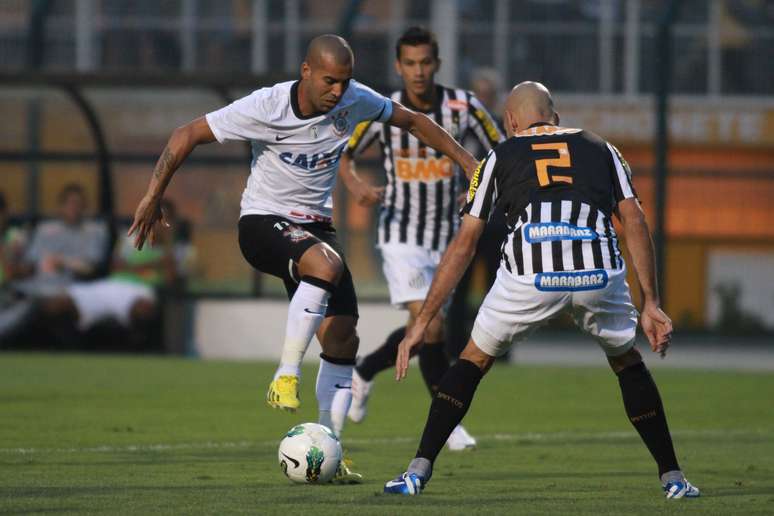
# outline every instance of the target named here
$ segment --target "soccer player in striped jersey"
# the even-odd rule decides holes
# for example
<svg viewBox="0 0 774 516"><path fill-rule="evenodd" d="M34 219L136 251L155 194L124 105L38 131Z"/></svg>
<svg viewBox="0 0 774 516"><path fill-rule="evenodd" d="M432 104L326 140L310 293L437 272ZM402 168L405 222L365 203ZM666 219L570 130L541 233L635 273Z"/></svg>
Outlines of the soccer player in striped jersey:
<svg viewBox="0 0 774 516"><path fill-rule="evenodd" d="M351 399L350 383L358 345L356 326L358 314L355 290L332 224L332 189L335 184L338 161L357 123L373 119L413 132L429 147L448 154L467 171L475 170L476 160L434 121L386 98L352 79L354 57L348 42L335 35L321 35L310 41L300 78L264 88L175 130L158 161L145 196L137 207L130 234L136 234L135 245L140 249L148 237L152 243L163 216L160 206L162 195L176 169L197 145L213 142L250 141L253 153L250 176L242 196L239 225L239 245L246 260L256 269L283 279L290 301L282 359L267 393L267 403L273 407L294 411L300 404L297 393L301 360L313 335L317 335L322 351L316 389L320 422L340 434ZM359 475L347 473L345 466L336 477L345 482L359 480Z"/></svg>
<svg viewBox="0 0 774 516"><path fill-rule="evenodd" d="M685 479L677 460L659 391L634 344L638 313L632 303L623 262L611 220L615 214L621 222L644 299L640 321L652 350L664 356L671 341L672 322L660 308L653 247L646 221L631 182L631 170L615 147L582 128L561 128L549 91L540 83L528 82L515 86L508 99L504 116L508 140L491 151L473 175L461 228L444 255L424 305L399 348L395 378L405 378L410 351L420 345L425 331L470 262L486 221L496 201L504 207L511 234L503 245L502 263L495 282L480 307L469 342L457 362L440 381L415 458L404 473L384 486L387 493L418 495L431 478L433 464L449 435L468 410L479 382L494 362L512 343L526 338L533 330L567 308L579 327L598 341L619 381L626 413L655 460L666 498L698 497L700 492Z"/></svg>
<svg viewBox="0 0 774 516"><path fill-rule="evenodd" d="M378 246L383 256L383 269L388 285L392 304L408 311L410 324L419 312L442 254L458 227L458 180L457 169L450 158L429 148L407 131L375 121L366 121L357 127L341 160L339 175L361 204L372 204L382 199L378 228ZM420 27L411 27L397 40L395 68L403 81L403 89L393 92L390 98L434 119L460 142L470 133L475 137L487 152L503 139L497 124L481 102L469 91L435 84L435 75L440 65L438 45L434 33ZM394 365L398 344L405 334L405 326L394 331L378 349L360 360L353 373L352 389L353 399L349 411L349 418L357 423L363 420L374 377L377 373ZM444 347L444 315L440 312L429 325L424 346L418 351L420 370L431 395L435 393L440 380L450 365ZM387 180L386 189L377 189L359 180L351 160L378 139L381 148ZM448 440L449 449L459 450L474 447L477 442L459 425Z"/></svg>

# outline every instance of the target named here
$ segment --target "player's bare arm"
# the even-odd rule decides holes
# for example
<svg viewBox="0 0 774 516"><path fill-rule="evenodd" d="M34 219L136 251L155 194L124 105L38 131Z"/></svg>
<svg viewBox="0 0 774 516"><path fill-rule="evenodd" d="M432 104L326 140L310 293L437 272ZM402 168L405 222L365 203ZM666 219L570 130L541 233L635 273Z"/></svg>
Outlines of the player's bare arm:
<svg viewBox="0 0 774 516"><path fill-rule="evenodd" d="M478 161L447 132L426 115L408 109L393 100L393 113L388 123L392 125L408 131L422 142L454 160L464 171L469 180L478 165Z"/></svg>
<svg viewBox="0 0 774 516"><path fill-rule="evenodd" d="M128 232L130 236L135 234L134 246L141 250L147 238L153 246L156 236L157 224L164 221L160 205L164 192L176 170L197 145L214 142L215 138L205 118L200 117L185 125L177 128L173 131L155 167L146 193L136 209L133 222Z"/></svg>
<svg viewBox="0 0 774 516"><path fill-rule="evenodd" d="M671 341L672 323L670 319L660 308L660 300L656 276L654 247L644 213L637 198L629 198L620 202L617 207L617 214L622 223L627 245L643 295L643 305L641 319L643 330L654 352L659 352L663 357Z"/></svg>
<svg viewBox="0 0 774 516"><path fill-rule="evenodd" d="M463 219L459 230L443 255L422 308L415 321L400 344L396 364L396 381L405 378L412 349L422 344L425 331L463 275L475 254L478 241L486 225L486 221L466 214Z"/></svg>
<svg viewBox="0 0 774 516"><path fill-rule="evenodd" d="M357 173L354 161L347 152L343 153L339 163L338 177L342 182L358 204L362 206L372 206L382 202L384 196L385 188L372 185L360 177Z"/></svg>

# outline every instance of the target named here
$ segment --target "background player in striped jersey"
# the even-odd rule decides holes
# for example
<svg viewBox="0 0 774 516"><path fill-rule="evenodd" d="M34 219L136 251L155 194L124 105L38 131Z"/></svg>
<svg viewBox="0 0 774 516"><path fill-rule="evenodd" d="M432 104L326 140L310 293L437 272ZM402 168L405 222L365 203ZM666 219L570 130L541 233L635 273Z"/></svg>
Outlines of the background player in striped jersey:
<svg viewBox="0 0 774 516"><path fill-rule="evenodd" d="M259 89L246 97L175 130L155 168L147 192L137 208L130 234L136 233L135 245L141 248L148 236L152 244L158 224L162 221L161 198L176 169L197 145L218 141L249 140L254 151L250 175L242 197L239 224L239 245L246 260L256 269L283 279L290 301L282 359L267 394L267 402L275 408L294 409L300 405L297 394L300 361L314 333L323 348L316 388L320 422L340 433L351 398L350 384L358 343L355 327L358 315L354 286L331 223L333 190L338 161L356 125L365 120L378 120L412 132L430 147L440 149L472 173L477 161L433 121L394 102L351 79L355 59L347 42L336 35L325 35L312 39L301 67L301 79ZM344 474L342 481L357 480L357 476Z"/></svg>
<svg viewBox="0 0 774 516"><path fill-rule="evenodd" d="M632 304L625 269L611 221L613 213L620 219L643 295L641 325L653 351L664 355L671 341L672 323L660 307L652 242L644 216L631 183L629 167L613 146L586 130L560 127L549 91L539 83L526 82L516 86L509 97L504 118L509 139L489 153L472 178L461 229L445 253L422 310L400 346L396 367L396 379L405 377L410 351L421 344L422 336L467 266L495 202L503 205L511 232L504 244L503 260L496 281L480 308L471 337L458 362L444 375L432 404L415 459L411 461L407 472L385 485L385 493L419 494L432 475L432 466L450 433L466 414L478 384L495 359L514 342L525 338L538 326L568 308L579 326L598 341L619 381L626 413L657 463L659 476L667 498L697 497L700 492L686 480L678 465L659 392L634 343L638 313Z"/></svg>
<svg viewBox="0 0 774 516"><path fill-rule="evenodd" d="M369 120L357 127L340 162L339 175L354 195L365 204L373 204L383 199L379 218L378 245L383 257L383 270L388 283L392 305L409 311L409 325L419 312L443 252L458 226L458 173L450 158L429 148L406 130ZM392 99L433 118L460 142L468 135L473 135L486 152L503 139L497 124L484 106L471 92L435 84L435 75L441 65L435 34L421 27L411 27L397 40L395 68L405 87L392 93ZM381 347L361 360L354 371L352 385L353 398L348 417L356 422L362 421L366 414L366 404L374 377L377 373L394 365L399 343L405 334L405 327L394 330ZM432 396L450 364L444 349L444 316L440 312L431 322L425 334L425 344L418 353L422 376ZM386 189L376 188L361 181L355 172L350 159L377 140L380 144L387 178ZM452 450L474 447L477 442L459 425L447 442Z"/></svg>

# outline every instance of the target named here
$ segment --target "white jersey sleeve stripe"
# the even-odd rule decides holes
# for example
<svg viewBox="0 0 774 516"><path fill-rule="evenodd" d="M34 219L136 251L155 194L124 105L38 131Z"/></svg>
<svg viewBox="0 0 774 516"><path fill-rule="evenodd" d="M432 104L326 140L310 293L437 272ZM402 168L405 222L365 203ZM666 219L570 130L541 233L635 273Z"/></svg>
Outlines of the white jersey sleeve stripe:
<svg viewBox="0 0 774 516"><path fill-rule="evenodd" d="M616 171L617 181L621 190L624 199L635 197L635 195L630 180L629 175L625 169L618 156L618 154L610 144L606 143L608 149L612 156Z"/></svg>

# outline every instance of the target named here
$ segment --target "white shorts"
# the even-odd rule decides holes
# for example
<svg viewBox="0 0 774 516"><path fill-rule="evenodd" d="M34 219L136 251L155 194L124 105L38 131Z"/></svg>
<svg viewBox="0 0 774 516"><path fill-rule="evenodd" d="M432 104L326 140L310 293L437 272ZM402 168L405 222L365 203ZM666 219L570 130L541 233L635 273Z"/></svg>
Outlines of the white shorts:
<svg viewBox="0 0 774 516"><path fill-rule="evenodd" d="M423 301L427 296L433 277L442 257L442 252L429 250L418 246L400 243L389 243L380 245L383 261L383 271L388 284L391 303L398 308L406 308L406 304L413 301Z"/></svg>
<svg viewBox="0 0 774 516"><path fill-rule="evenodd" d="M77 309L79 316L78 325L81 330L86 330L98 322L111 318L126 327L130 326L131 310L133 305L140 300L155 301L156 296L152 288L146 285L117 279L104 279L91 282L70 285L67 290Z"/></svg>
<svg viewBox="0 0 774 516"><path fill-rule="evenodd" d="M607 356L618 356L629 350L634 345L638 316L638 312L632 303L625 269L574 272L570 273L552 273L559 279L569 277L569 283L580 285L575 291L567 287L551 286L550 280L539 289L535 280L540 281L541 275L514 276L502 267L498 270L497 278L480 307L471 335L478 348L491 356L499 356L505 353L512 344L525 339L537 328L561 312L564 308L569 308L576 324L583 330L595 338ZM595 288L587 286L595 282L604 286Z"/></svg>

